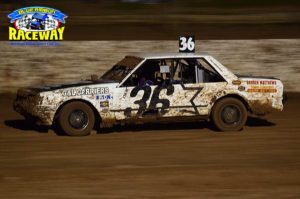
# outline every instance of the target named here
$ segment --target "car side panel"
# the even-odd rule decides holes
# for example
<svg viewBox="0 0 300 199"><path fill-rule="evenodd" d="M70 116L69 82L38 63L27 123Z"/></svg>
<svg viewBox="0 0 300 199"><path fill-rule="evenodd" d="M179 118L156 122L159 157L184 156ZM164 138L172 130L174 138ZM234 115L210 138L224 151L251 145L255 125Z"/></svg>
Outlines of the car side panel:
<svg viewBox="0 0 300 199"><path fill-rule="evenodd" d="M207 116L210 111L211 105L216 96L221 96L225 87L228 84L225 82L218 83L209 83L187 84L174 84L163 86L130 87L123 87L115 89L112 112L115 112L116 120L122 121L123 120L140 120L152 118L153 119L176 117L193 116Z"/></svg>

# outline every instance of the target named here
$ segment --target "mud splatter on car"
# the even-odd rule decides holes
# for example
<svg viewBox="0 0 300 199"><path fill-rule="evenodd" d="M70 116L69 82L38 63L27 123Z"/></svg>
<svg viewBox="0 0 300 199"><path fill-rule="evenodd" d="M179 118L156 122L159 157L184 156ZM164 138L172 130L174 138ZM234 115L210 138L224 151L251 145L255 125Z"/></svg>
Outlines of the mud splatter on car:
<svg viewBox="0 0 300 199"><path fill-rule="evenodd" d="M264 77L251 77L240 76L233 73L209 54L203 53L196 54L192 53L183 54L174 53L170 54L139 54L127 56L99 78L68 84L44 86L20 89L14 104L15 110L26 117L34 117L40 124L51 125L56 122L67 135L88 135L97 122L96 126L109 127L116 124L133 123L156 122L186 120L193 121L207 119L212 119L217 127L223 131L232 131L242 129L247 119L247 113L251 112L258 115L266 114L276 110L280 112L283 108L283 85L280 79Z"/></svg>

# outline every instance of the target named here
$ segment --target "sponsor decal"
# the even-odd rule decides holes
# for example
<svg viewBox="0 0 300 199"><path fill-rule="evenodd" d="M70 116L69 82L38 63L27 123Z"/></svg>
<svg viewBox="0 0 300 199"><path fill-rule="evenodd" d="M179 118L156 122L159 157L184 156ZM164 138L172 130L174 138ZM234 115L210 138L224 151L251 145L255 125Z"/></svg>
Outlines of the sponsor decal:
<svg viewBox="0 0 300 199"><path fill-rule="evenodd" d="M102 87L92 88L86 87L84 88L76 88L65 90L62 92L63 96L70 96L87 95L100 95L109 94L109 88L107 87Z"/></svg>
<svg viewBox="0 0 300 199"><path fill-rule="evenodd" d="M240 85L241 83L241 81L239 80L233 80L232 83L234 85Z"/></svg>
<svg viewBox="0 0 300 199"><path fill-rule="evenodd" d="M277 88L276 90L275 86L251 86L248 90L247 88L247 92L256 92L269 93L273 93L277 92Z"/></svg>
<svg viewBox="0 0 300 199"><path fill-rule="evenodd" d="M277 91L278 90L274 88L270 89L266 89L262 88L256 89L250 88L252 89L248 89L247 92L253 92L268 93L276 93Z"/></svg>
<svg viewBox="0 0 300 199"><path fill-rule="evenodd" d="M243 86L239 86L238 89L240 91L245 91L245 87Z"/></svg>
<svg viewBox="0 0 300 199"><path fill-rule="evenodd" d="M113 96L111 95L97 95L96 98L96 100L104 101L105 100L109 100L113 99Z"/></svg>
<svg viewBox="0 0 300 199"><path fill-rule="evenodd" d="M101 101L100 104L100 108L108 108L109 106L109 101Z"/></svg>
<svg viewBox="0 0 300 199"><path fill-rule="evenodd" d="M64 37L63 36L65 29L65 19L67 15L56 9L47 7L35 6L27 7L18 9L9 14L8 17L10 20L11 25L9 28L9 40L12 41L62 41Z"/></svg>
<svg viewBox="0 0 300 199"><path fill-rule="evenodd" d="M276 85L276 81L272 80L249 80L245 82L249 85Z"/></svg>
<svg viewBox="0 0 300 199"><path fill-rule="evenodd" d="M276 85L276 81L272 80L249 80L245 82L249 85L250 85L250 88L247 89L247 92L252 92L269 93L273 93L277 92Z"/></svg>

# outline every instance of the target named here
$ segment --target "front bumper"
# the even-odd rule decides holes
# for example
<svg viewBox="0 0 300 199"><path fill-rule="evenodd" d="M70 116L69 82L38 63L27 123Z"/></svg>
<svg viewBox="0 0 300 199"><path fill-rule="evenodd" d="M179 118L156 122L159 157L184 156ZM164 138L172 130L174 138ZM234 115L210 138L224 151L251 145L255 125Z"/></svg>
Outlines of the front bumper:
<svg viewBox="0 0 300 199"><path fill-rule="evenodd" d="M39 125L51 125L53 117L52 110L48 109L50 108L45 106L40 106L43 98L38 95L29 95L25 96L18 93L17 98L14 102L13 105L14 110L24 116L25 118L33 121Z"/></svg>

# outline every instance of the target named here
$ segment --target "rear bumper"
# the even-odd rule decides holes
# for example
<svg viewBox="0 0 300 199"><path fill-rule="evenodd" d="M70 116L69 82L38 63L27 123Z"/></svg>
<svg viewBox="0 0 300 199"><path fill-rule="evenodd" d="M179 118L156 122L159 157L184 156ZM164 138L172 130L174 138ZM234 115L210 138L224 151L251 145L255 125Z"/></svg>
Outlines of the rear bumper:
<svg viewBox="0 0 300 199"><path fill-rule="evenodd" d="M274 112L282 111L283 109L283 98L263 98L265 99L250 100L248 103L252 113L259 115L263 115L268 114Z"/></svg>
<svg viewBox="0 0 300 199"><path fill-rule="evenodd" d="M287 101L288 97L286 91L285 93L284 91L283 96L282 104L285 105Z"/></svg>

